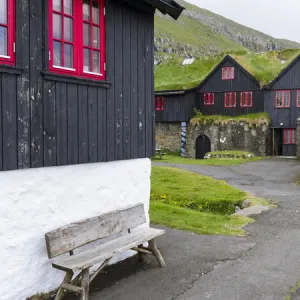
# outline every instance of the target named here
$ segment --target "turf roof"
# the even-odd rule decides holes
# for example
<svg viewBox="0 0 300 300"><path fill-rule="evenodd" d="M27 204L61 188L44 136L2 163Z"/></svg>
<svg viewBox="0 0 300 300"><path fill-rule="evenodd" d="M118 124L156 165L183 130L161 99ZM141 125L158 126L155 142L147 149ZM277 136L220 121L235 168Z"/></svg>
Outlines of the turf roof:
<svg viewBox="0 0 300 300"><path fill-rule="evenodd" d="M181 90L185 90L197 87L215 68L224 58L227 54L222 53L214 56L205 56L197 58L191 65L182 66L183 58L175 58L164 61L155 67L155 91ZM287 49L282 51L272 51L256 54L258 53L249 52L227 53L233 58L246 70L255 78L259 81L261 86L268 84L300 54L300 49Z"/></svg>

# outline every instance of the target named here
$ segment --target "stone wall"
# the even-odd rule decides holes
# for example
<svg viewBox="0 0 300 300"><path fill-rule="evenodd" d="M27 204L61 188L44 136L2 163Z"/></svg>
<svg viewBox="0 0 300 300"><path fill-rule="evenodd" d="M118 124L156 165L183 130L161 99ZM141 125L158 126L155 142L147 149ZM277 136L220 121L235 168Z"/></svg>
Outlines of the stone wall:
<svg viewBox="0 0 300 300"><path fill-rule="evenodd" d="M297 153L296 154L298 159L300 159L300 118L298 118L297 121L296 137L297 151Z"/></svg>
<svg viewBox="0 0 300 300"><path fill-rule="evenodd" d="M269 128L266 124L259 127L253 127L241 122L237 123L233 122L225 125L205 125L195 126L191 124L188 124L187 131L187 147L186 145L187 155L191 158L196 158L196 141L199 136L205 135L211 140L211 151L232 150L244 150L252 152L257 155L265 155L267 154L269 134Z"/></svg>
<svg viewBox="0 0 300 300"><path fill-rule="evenodd" d="M181 124L180 122L174 123L161 123L157 122L155 126L156 142L156 147L169 150L170 151L175 152L180 150L181 146Z"/></svg>

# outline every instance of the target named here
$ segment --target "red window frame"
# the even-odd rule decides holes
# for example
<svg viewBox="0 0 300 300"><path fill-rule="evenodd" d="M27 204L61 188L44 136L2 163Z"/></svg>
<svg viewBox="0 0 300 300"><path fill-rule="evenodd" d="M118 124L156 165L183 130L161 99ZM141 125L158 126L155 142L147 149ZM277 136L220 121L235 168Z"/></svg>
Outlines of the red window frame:
<svg viewBox="0 0 300 300"><path fill-rule="evenodd" d="M300 107L300 90L297 90L296 97L296 107Z"/></svg>
<svg viewBox="0 0 300 300"><path fill-rule="evenodd" d="M296 144L296 130L294 129L284 129L284 144L288 144L293 145L291 144Z"/></svg>
<svg viewBox="0 0 300 300"><path fill-rule="evenodd" d="M105 14L105 0L97 0L99 3L99 24L93 22L92 15L93 13L92 0L90 0L90 9L89 16L90 20L88 21L83 19L83 0L72 0L72 6L73 14L71 15L65 13L64 8L64 0L61 0L61 4L62 8L60 12L53 9L53 4L54 0L49 0L49 70L55 73L64 74L71 76L76 76L99 80L105 80L106 76L106 59ZM64 21L62 21L62 25L61 39L54 38L53 33L53 15L55 14L62 16L62 20L65 18L69 18L73 20L72 42L65 40L64 31ZM93 72L93 68L91 71L84 71L84 49L88 50L92 53L100 53L100 60L99 73ZM66 44L73 45L73 68L64 67L64 45ZM62 66L54 66L54 42L56 41L62 43ZM92 27L98 28L100 33L99 44L96 48L93 44L94 42L92 38ZM89 41L89 45L84 45L84 24L89 25L90 32ZM89 59L90 67L92 68L93 57L90 53Z"/></svg>
<svg viewBox="0 0 300 300"><path fill-rule="evenodd" d="M204 104L205 106L214 105L214 93L205 93L204 96Z"/></svg>
<svg viewBox="0 0 300 300"><path fill-rule="evenodd" d="M232 92L228 93L225 93L224 98L224 104L225 108L231 108L236 107L236 92Z"/></svg>
<svg viewBox="0 0 300 300"><path fill-rule="evenodd" d="M162 96L156 96L155 99L155 110L158 111L163 111L164 109L165 104L164 101L164 97Z"/></svg>
<svg viewBox="0 0 300 300"><path fill-rule="evenodd" d="M241 92L240 95L240 107L252 107L253 103L253 93L251 92Z"/></svg>
<svg viewBox="0 0 300 300"><path fill-rule="evenodd" d="M7 17L6 24L0 22L0 27L2 27L6 28L7 32L7 55L1 55L0 53L0 64L13 65L15 64L15 24L16 20L15 9L15 0L6 0L7 6Z"/></svg>
<svg viewBox="0 0 300 300"><path fill-rule="evenodd" d="M290 107L291 97L291 91L289 90L278 90L277 92L276 90L275 103L275 107L278 108L288 108ZM288 95L288 99L287 103L285 103L285 95ZM280 105L280 98L281 100L281 104L283 104L284 105ZM289 94L286 94L287 93Z"/></svg>
<svg viewBox="0 0 300 300"><path fill-rule="evenodd" d="M223 67L222 70L222 80L233 80L235 77L235 68L231 66L229 67Z"/></svg>

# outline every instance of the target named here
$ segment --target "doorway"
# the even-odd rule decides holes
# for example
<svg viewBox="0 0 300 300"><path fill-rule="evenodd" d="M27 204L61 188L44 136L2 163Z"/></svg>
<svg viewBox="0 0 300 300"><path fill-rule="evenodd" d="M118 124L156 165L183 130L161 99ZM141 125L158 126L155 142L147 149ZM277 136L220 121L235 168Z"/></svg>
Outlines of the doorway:
<svg viewBox="0 0 300 300"><path fill-rule="evenodd" d="M196 159L204 159L204 157L207 152L211 152L211 144L210 140L207 136L203 135L201 136L199 136L196 141Z"/></svg>

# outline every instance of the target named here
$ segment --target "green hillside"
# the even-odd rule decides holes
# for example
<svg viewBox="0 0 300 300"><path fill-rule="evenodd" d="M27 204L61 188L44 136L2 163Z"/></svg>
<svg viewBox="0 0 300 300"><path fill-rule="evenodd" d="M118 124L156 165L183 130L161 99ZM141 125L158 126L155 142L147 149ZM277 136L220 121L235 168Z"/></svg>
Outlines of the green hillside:
<svg viewBox="0 0 300 300"><path fill-rule="evenodd" d="M167 16L157 13L155 17L155 34L156 58L159 60L168 58L173 56L188 57L198 57L202 55L213 55L222 52L228 52L244 50L250 50L254 52L263 52L273 50L282 50L288 48L300 48L300 44L286 40L277 39L258 31L239 24L233 21L204 9L198 7L182 0L178 0L186 8L180 18L176 21Z"/></svg>
<svg viewBox="0 0 300 300"><path fill-rule="evenodd" d="M161 62L159 65L155 66L155 91L170 90L177 90L193 88L200 84L222 59L223 59L226 54L222 53L214 56L202 56L198 58L190 65L182 66L183 59L177 57ZM300 50L294 49L287 49L282 51L271 51L257 54L257 53L242 51L228 53L237 61L260 82L262 86L268 83L274 79L293 59L300 54Z"/></svg>

